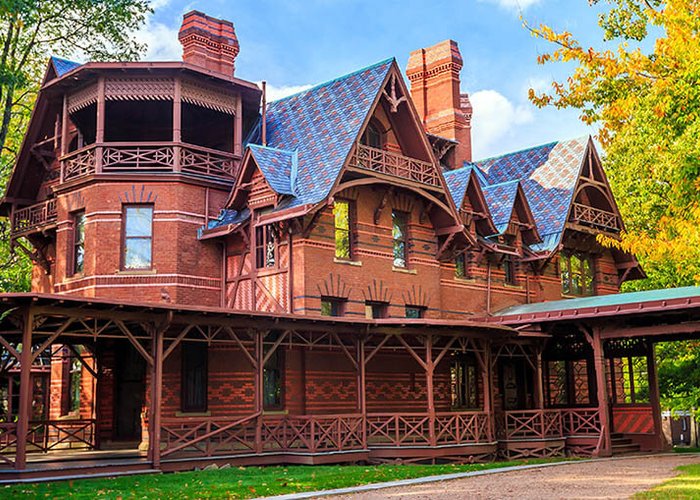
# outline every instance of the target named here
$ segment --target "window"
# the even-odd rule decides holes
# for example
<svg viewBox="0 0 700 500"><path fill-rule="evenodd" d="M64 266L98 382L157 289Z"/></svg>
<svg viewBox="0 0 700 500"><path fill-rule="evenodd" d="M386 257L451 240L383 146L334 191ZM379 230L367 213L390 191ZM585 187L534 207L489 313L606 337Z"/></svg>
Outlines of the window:
<svg viewBox="0 0 700 500"><path fill-rule="evenodd" d="M282 348L277 348L268 360L264 367L263 374L263 410L279 410L283 408L282 399L284 364L283 365L284 358Z"/></svg>
<svg viewBox="0 0 700 500"><path fill-rule="evenodd" d="M321 297L321 315L326 316L336 317L343 316L345 307L346 299L339 298L325 297Z"/></svg>
<svg viewBox="0 0 700 500"><path fill-rule="evenodd" d="M68 347L64 347L63 383L62 386L62 415L77 414L80 409L81 388L82 378L82 364L80 360ZM80 346L74 348L80 352Z"/></svg>
<svg viewBox="0 0 700 500"><path fill-rule="evenodd" d="M333 211L334 217L335 239L335 257L339 259L352 259L353 249L353 233L353 206L351 202L346 200L335 200Z"/></svg>
<svg viewBox="0 0 700 500"><path fill-rule="evenodd" d="M467 267L466 258L464 253L457 255L454 262L455 264L455 277L462 279L467 278Z"/></svg>
<svg viewBox="0 0 700 500"><path fill-rule="evenodd" d="M380 125L375 121L370 121L362 136L360 140L361 144L375 148L379 149L383 149L383 136L380 130Z"/></svg>
<svg viewBox="0 0 700 500"><path fill-rule="evenodd" d="M593 295L595 287L593 261L591 257L583 254L562 254L560 257L560 270L562 286L562 293L565 295L584 296Z"/></svg>
<svg viewBox="0 0 700 500"><path fill-rule="evenodd" d="M470 355L462 355L454 358L450 369L451 385L451 400L453 408L467 408L474 409L478 407L479 403L478 391L477 368L476 361L474 357Z"/></svg>
<svg viewBox="0 0 700 500"><path fill-rule="evenodd" d="M503 259L504 281L505 283L511 285L516 285L517 283L515 269L515 264L511 256L506 256L504 260Z"/></svg>
<svg viewBox="0 0 700 500"><path fill-rule="evenodd" d="M274 227L271 225L265 225L255 227L256 243L256 268L271 268L275 267L277 260L277 240Z"/></svg>
<svg viewBox="0 0 700 500"><path fill-rule="evenodd" d="M384 302L377 302L369 301L365 303L365 315L367 319L379 319L388 317L388 304Z"/></svg>
<svg viewBox="0 0 700 500"><path fill-rule="evenodd" d="M124 269L128 270L151 269L152 265L153 212L153 205L132 205L124 207L124 239L122 259Z"/></svg>
<svg viewBox="0 0 700 500"><path fill-rule="evenodd" d="M182 371L181 375L182 393L182 399L181 410L184 412L207 412L208 388L208 356L207 345L202 343L182 343Z"/></svg>
<svg viewBox="0 0 700 500"><path fill-rule="evenodd" d="M416 306L406 305L405 308L406 318L415 319L423 318L427 308L424 306Z"/></svg>
<svg viewBox="0 0 700 500"><path fill-rule="evenodd" d="M72 266L70 274L82 274L84 270L84 255L85 225L85 211L80 211L73 214L73 236L72 259Z"/></svg>
<svg viewBox="0 0 700 500"><path fill-rule="evenodd" d="M394 210L392 213L392 227L393 249L393 266L399 268L407 268L407 239L408 213Z"/></svg>

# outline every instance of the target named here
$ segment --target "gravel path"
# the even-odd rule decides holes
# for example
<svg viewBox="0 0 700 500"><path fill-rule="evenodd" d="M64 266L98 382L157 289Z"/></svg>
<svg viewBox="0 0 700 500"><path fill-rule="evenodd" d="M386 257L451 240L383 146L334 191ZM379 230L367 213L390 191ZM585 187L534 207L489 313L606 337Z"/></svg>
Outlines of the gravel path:
<svg viewBox="0 0 700 500"><path fill-rule="evenodd" d="M330 498L351 500L370 499L397 499L401 498L415 500L426 499L430 500L464 498L485 500L490 499L516 498L520 500L533 499L580 499L627 498L635 493L649 489L675 475L677 466L692 463L700 463L700 456L664 455L652 457L626 458L605 461L580 463L497 474L396 488Z"/></svg>

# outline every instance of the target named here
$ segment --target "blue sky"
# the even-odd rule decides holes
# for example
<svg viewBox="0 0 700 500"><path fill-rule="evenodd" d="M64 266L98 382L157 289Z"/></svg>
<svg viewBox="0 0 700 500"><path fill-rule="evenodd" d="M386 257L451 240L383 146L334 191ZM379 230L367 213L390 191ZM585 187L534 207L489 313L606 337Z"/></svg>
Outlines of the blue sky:
<svg viewBox="0 0 700 500"><path fill-rule="evenodd" d="M565 78L567 69L563 66L537 66L536 56L550 49L546 43L533 37L521 26L520 13L532 24L547 23L559 29L569 30L589 43L595 43L598 36L596 13L585 0L434 0L428 1L400 0L205 0L190 2L179 0L154 0L155 12L138 36L149 45L148 60L178 60L181 54L177 33L183 12L193 9L233 21L240 43L241 50L236 63L236 76L253 81L267 80L272 96L280 96L338 76L389 57L395 57L403 70L410 51L450 38L458 41L465 63L462 73L462 90L470 93L474 107L473 129L474 155L477 159L560 139L565 139L596 132L580 123L576 110L537 109L527 101L527 88L544 89L555 79Z"/></svg>

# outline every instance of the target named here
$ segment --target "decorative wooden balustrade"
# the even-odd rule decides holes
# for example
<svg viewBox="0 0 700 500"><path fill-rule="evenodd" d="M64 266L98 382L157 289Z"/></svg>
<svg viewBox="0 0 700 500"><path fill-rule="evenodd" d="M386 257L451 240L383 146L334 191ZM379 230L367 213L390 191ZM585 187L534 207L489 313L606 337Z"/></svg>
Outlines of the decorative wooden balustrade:
<svg viewBox="0 0 700 500"><path fill-rule="evenodd" d="M262 451L292 452L306 452L313 453L334 451L338 452L364 449L363 418L358 414L349 414L345 415L321 416L288 416L264 417L262 429Z"/></svg>
<svg viewBox="0 0 700 500"><path fill-rule="evenodd" d="M162 420L161 431L162 451L160 456L165 457L177 452L198 456L212 456L218 454L225 454L230 455L256 452L256 443L257 421L259 414L240 417L223 418L207 417L187 417Z"/></svg>
<svg viewBox="0 0 700 500"><path fill-rule="evenodd" d="M104 173L151 173L180 172L193 175L204 176L233 182L239 158L233 154L199 146L181 143L107 143L103 144L93 144L64 156L61 160L61 177L64 182L80 178L100 171Z"/></svg>
<svg viewBox="0 0 700 500"><path fill-rule="evenodd" d="M16 436L16 430L17 424L13 422L11 423L0 423L0 463L7 464L11 466L15 464L14 457L17 439Z"/></svg>
<svg viewBox="0 0 700 500"><path fill-rule="evenodd" d="M573 203L573 218L575 222L594 227L608 229L617 232L621 229L618 216L616 214L603 210L577 203Z"/></svg>
<svg viewBox="0 0 700 500"><path fill-rule="evenodd" d="M388 175L423 184L436 187L440 186L440 180L437 170L431 163L408 157L388 151L364 145L356 144L350 160L349 166Z"/></svg>
<svg viewBox="0 0 700 500"><path fill-rule="evenodd" d="M505 440L527 440L540 439L563 438L562 417L562 412L559 410L521 410L519 411L509 411L505 412L503 429Z"/></svg>
<svg viewBox="0 0 700 500"><path fill-rule="evenodd" d="M68 420L50 420L30 422L28 433L28 451L47 452L56 449L92 449L95 445L95 427L96 421L93 419L72 419Z"/></svg>
<svg viewBox="0 0 700 500"><path fill-rule="evenodd" d="M371 414L367 415L367 442L370 449L377 446L388 446L392 447L411 446L461 445L466 444L488 443L493 441L489 415L483 412L446 412L436 414L433 423L434 437L431 436L431 419L427 413Z"/></svg>
<svg viewBox="0 0 700 500"><path fill-rule="evenodd" d="M56 199L50 199L15 211L12 216L11 237L15 238L37 232L47 229L56 223L57 218Z"/></svg>
<svg viewBox="0 0 700 500"><path fill-rule="evenodd" d="M563 435L568 437L575 436L593 436L598 437L601 432L601 425L598 408L581 408L579 409L565 409L561 410Z"/></svg>

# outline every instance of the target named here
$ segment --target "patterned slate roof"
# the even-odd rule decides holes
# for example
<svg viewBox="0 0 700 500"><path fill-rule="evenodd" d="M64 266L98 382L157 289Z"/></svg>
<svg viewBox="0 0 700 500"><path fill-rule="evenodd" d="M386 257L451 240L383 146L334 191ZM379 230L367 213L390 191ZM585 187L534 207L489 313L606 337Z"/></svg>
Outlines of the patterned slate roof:
<svg viewBox="0 0 700 500"><path fill-rule="evenodd" d="M468 165L462 168L450 171L444 172L444 177L450 194L458 209L462 206L462 203L466 194L466 190L468 186L471 173L473 169L473 165Z"/></svg>
<svg viewBox="0 0 700 500"><path fill-rule="evenodd" d="M483 187L482 190L494 224L500 234L506 229L510 220L520 181L514 180L515 181L506 182Z"/></svg>
<svg viewBox="0 0 700 500"><path fill-rule="evenodd" d="M50 60L58 77L60 77L72 70L82 65L76 62L70 61L59 57L51 56Z"/></svg>
<svg viewBox="0 0 700 500"><path fill-rule="evenodd" d="M250 218L250 211L247 207L243 210L239 211L227 209L221 210L218 218L209 221L208 225L198 228L198 234L201 239L204 230L211 230L230 225L232 226L240 224L246 221Z"/></svg>
<svg viewBox="0 0 700 500"><path fill-rule="evenodd" d="M279 194L290 195L294 194L292 187L297 161L297 152L283 150L251 144L249 146L251 153L254 158L256 163L272 189Z"/></svg>
<svg viewBox="0 0 700 500"><path fill-rule="evenodd" d="M290 168L289 187L294 199L285 201L286 208L303 204L315 204L326 198L337 178L366 117L394 61L392 58L357 71L291 96L269 103L267 110L267 147L297 153L297 170ZM285 182L278 167L281 163L281 155L276 155L277 166L266 162L268 173L274 171L272 182L281 187Z"/></svg>

